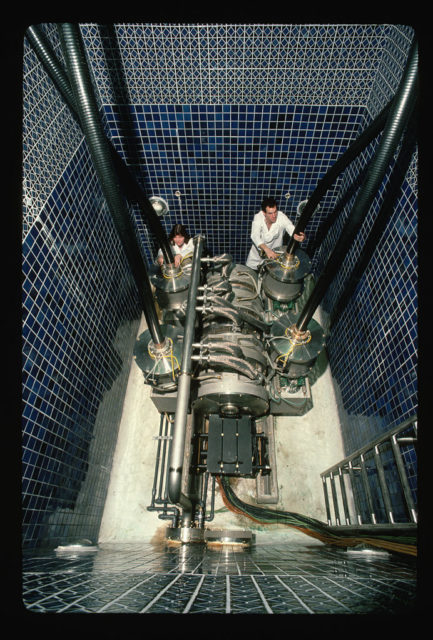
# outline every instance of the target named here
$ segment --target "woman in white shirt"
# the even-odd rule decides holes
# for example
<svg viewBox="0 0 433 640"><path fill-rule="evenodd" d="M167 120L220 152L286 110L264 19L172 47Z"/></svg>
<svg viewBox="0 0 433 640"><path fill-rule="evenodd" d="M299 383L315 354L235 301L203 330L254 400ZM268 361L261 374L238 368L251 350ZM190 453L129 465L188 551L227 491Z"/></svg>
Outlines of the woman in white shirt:
<svg viewBox="0 0 433 640"><path fill-rule="evenodd" d="M172 246L174 258L174 265L178 267L183 258L190 254L192 255L194 248L193 239L191 238L184 225L176 224L173 227L168 237L169 242ZM160 248L157 257L157 264L162 265L164 261L162 251Z"/></svg>
<svg viewBox="0 0 433 640"><path fill-rule="evenodd" d="M295 228L293 224L285 214L277 209L277 204L275 198L265 198L262 203L262 208L254 217L251 230L251 238L253 243L246 262L246 265L251 268L257 270L263 260L260 256L260 249L264 252L269 259L275 259L278 254L273 249L282 246L284 232L286 232L291 236ZM305 241L305 233L294 234L294 239L299 242Z"/></svg>

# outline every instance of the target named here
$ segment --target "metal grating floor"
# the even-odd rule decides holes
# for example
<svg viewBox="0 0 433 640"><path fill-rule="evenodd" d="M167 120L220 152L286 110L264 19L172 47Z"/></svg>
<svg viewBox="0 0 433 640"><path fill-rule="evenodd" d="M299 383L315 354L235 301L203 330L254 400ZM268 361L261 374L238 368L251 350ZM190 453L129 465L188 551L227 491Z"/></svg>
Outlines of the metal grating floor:
<svg viewBox="0 0 433 640"><path fill-rule="evenodd" d="M359 553L349 553L342 549L319 546L289 548L285 545L263 545L244 550L234 547L215 550L198 545L156 549L153 544L129 545L103 546L94 552L60 557L53 551L32 553L23 557L23 602L28 612L77 613L156 613L327 614L389 614L410 613L415 610L416 590L416 562L414 558L384 554L366 556Z"/></svg>

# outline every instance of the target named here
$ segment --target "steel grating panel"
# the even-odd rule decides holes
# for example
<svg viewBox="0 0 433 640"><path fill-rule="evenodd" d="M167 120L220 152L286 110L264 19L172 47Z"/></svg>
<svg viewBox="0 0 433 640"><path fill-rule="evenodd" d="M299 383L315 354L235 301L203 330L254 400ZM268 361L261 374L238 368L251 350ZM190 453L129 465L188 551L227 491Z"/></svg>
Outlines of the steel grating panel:
<svg viewBox="0 0 433 640"><path fill-rule="evenodd" d="M416 599L416 565L413 559L385 554L366 557L350 554L343 550L319 546L311 547L264 546L242 551L233 547L214 551L201 546L176 548L157 551L150 545L100 549L91 556L56 557L53 551L23 560L23 601L28 611L66 613L157 613L326 614L381 613L393 614L414 611Z"/></svg>

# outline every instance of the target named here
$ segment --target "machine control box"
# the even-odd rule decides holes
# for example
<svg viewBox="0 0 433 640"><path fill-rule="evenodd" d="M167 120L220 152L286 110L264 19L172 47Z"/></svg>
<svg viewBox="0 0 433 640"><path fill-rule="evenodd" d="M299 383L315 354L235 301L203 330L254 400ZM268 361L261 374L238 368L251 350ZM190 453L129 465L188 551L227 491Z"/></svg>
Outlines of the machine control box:
<svg viewBox="0 0 433 640"><path fill-rule="evenodd" d="M207 470L211 473L219 474L244 475L251 475L253 470L253 444L252 423L250 417L234 418L223 418L216 415L211 415L209 419L208 447L207 456Z"/></svg>

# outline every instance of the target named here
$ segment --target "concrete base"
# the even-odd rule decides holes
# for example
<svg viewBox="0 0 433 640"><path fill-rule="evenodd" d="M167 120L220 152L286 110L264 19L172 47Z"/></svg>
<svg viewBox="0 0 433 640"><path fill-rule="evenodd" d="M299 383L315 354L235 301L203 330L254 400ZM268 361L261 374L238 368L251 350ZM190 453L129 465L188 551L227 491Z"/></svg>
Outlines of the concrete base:
<svg viewBox="0 0 433 640"><path fill-rule="evenodd" d="M159 519L157 513L146 511L151 500L160 416L151 398L151 388L144 384L142 372L133 360L124 404L117 445L113 461L109 488L98 542L125 543L163 540L168 522ZM330 371L324 351L318 360L311 391L313 402L313 408L302 416L278 416L275 421L275 453L277 465L278 502L268 507L300 513L326 522L326 513L320 473L344 458L337 403ZM222 501L217 484L214 520L206 524L208 529L249 530L255 533L257 543L267 543L276 536L295 544L321 544L320 542L284 525L260 525L246 517L230 512ZM240 499L256 504L256 479L241 479L232 480L233 489ZM143 318L138 335L147 327Z"/></svg>

